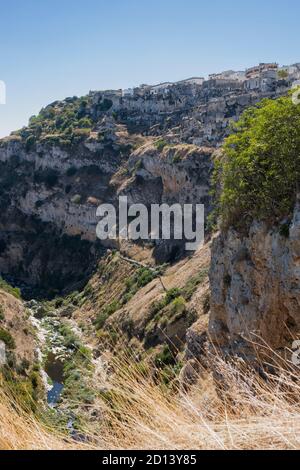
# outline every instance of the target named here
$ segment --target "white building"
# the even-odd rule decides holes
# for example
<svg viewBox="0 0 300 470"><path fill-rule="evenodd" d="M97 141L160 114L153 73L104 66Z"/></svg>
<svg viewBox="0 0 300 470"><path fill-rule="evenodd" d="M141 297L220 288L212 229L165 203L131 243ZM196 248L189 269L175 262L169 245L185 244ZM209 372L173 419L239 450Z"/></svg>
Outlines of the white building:
<svg viewBox="0 0 300 470"><path fill-rule="evenodd" d="M178 85L181 85L179 84L186 85L197 85L202 86L205 80L203 77L192 77L175 83Z"/></svg>
<svg viewBox="0 0 300 470"><path fill-rule="evenodd" d="M169 90L170 87L173 86L173 83L169 82L165 82L151 87L150 90L150 94L152 95L167 94Z"/></svg>
<svg viewBox="0 0 300 470"><path fill-rule="evenodd" d="M258 65L247 69L245 75L247 80L252 79L259 78L263 72L277 72L278 70L278 64L276 63L261 63Z"/></svg>
<svg viewBox="0 0 300 470"><path fill-rule="evenodd" d="M245 86L246 90L250 91L255 90L259 90L263 92L268 92L272 90L277 79L277 70L273 69L269 69L269 70L266 69L257 76L249 79L245 81Z"/></svg>
<svg viewBox="0 0 300 470"><path fill-rule="evenodd" d="M260 89L260 78L258 77L256 78L251 78L247 80L246 79L245 86L246 90L253 91L251 90L256 90Z"/></svg>
<svg viewBox="0 0 300 470"><path fill-rule="evenodd" d="M245 79L245 72L241 71L237 71L229 70L216 74L210 74L209 77L210 80L225 80L240 81L244 81Z"/></svg>
<svg viewBox="0 0 300 470"><path fill-rule="evenodd" d="M129 88L127 89L123 89L122 92L122 96L125 97L133 97L134 95L134 90L133 88Z"/></svg>

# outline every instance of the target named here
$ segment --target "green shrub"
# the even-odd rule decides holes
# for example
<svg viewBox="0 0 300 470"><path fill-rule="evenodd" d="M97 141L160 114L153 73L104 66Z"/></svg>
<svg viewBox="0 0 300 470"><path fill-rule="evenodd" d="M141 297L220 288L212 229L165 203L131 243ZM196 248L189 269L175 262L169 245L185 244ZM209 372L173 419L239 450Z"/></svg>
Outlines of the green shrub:
<svg viewBox="0 0 300 470"><path fill-rule="evenodd" d="M168 145L166 141L162 139L159 140L154 143L154 145L157 149L157 150L161 151Z"/></svg>
<svg viewBox="0 0 300 470"><path fill-rule="evenodd" d="M122 299L122 304L124 305L130 301L131 299L139 290L147 285L155 279L159 273L150 269L145 267L146 268L140 268L133 276L126 280L126 290Z"/></svg>
<svg viewBox="0 0 300 470"><path fill-rule="evenodd" d="M94 121L90 113L90 109L88 105L91 97L87 96L82 98L72 97L60 102L56 102L42 109L38 115L30 118L28 127L22 129L17 133L25 142L26 150L29 151L33 148L38 140L54 145L67 146L78 143L85 139L93 125Z"/></svg>
<svg viewBox="0 0 300 470"><path fill-rule="evenodd" d="M81 118L78 122L78 127L82 129L91 129L92 125L92 123L91 119L90 119L86 117L85 118Z"/></svg>
<svg viewBox="0 0 300 470"><path fill-rule="evenodd" d="M5 316L4 309L1 304L0 306L0 322L4 321L5 320Z"/></svg>
<svg viewBox="0 0 300 470"><path fill-rule="evenodd" d="M108 112L106 111L110 110L113 105L113 102L110 100L105 98L101 104L99 106L99 111L104 112Z"/></svg>
<svg viewBox="0 0 300 470"><path fill-rule="evenodd" d="M167 306L173 301L177 298L180 297L182 292L181 290L182 289L174 288L168 291L162 300L153 302L153 303L150 308L151 314L153 316L157 315Z"/></svg>
<svg viewBox="0 0 300 470"><path fill-rule="evenodd" d="M59 333L63 336L64 340L63 342L64 346L68 349L78 349L81 345L77 337L70 327L66 324L62 324L59 328Z"/></svg>
<svg viewBox="0 0 300 470"><path fill-rule="evenodd" d="M284 238L289 238L290 234L290 225L292 224L288 223L285 223L281 225L279 231L281 236L286 237Z"/></svg>
<svg viewBox="0 0 300 470"><path fill-rule="evenodd" d="M4 342L6 346L10 349L15 349L15 342L13 338L10 333L6 330L2 328L0 328L0 340Z"/></svg>
<svg viewBox="0 0 300 470"><path fill-rule="evenodd" d="M172 302L170 306L171 308L171 313L176 316L178 315L182 315L186 310L186 300L181 296L176 298L172 301Z"/></svg>
<svg viewBox="0 0 300 470"><path fill-rule="evenodd" d="M199 285L200 285L204 282L208 275L208 271L207 269L203 269L203 270L199 272L199 274L189 280L185 286L182 291L182 294L185 300L188 301L190 300L197 289Z"/></svg>
<svg viewBox="0 0 300 470"><path fill-rule="evenodd" d="M176 164L181 162L182 160L182 155L181 157L180 153L177 152L177 154L176 152L173 158L173 163Z"/></svg>
<svg viewBox="0 0 300 470"><path fill-rule="evenodd" d="M247 225L254 219L265 220L273 222L288 215L292 212L299 189L300 173L300 105L295 105L290 96L272 100L264 100L255 107L245 111L239 121L234 125L232 134L227 138L223 148L223 155L216 160L214 176L214 192L216 200L216 207L215 216L220 216L223 227L235 226L237 228Z"/></svg>
<svg viewBox="0 0 300 470"><path fill-rule="evenodd" d="M166 305L170 304L172 301L181 296L181 289L177 288L173 288L169 290L168 291L166 295L165 300Z"/></svg>
<svg viewBox="0 0 300 470"><path fill-rule="evenodd" d="M98 329L102 329L105 324L108 318L112 315L118 310L120 306L119 302L115 300L110 304L103 309L97 317L94 323L97 330Z"/></svg>
<svg viewBox="0 0 300 470"><path fill-rule="evenodd" d="M21 299L21 294L20 289L16 288L15 288L10 285L4 280L0 277L0 289L1 289L17 298L17 299Z"/></svg>
<svg viewBox="0 0 300 470"><path fill-rule="evenodd" d="M162 366L174 364L175 363L175 359L173 354L168 345L166 345L163 350L163 351L157 354L155 358L155 363L156 367L161 368Z"/></svg>
<svg viewBox="0 0 300 470"><path fill-rule="evenodd" d="M80 204L82 200L82 196L78 194L76 195L75 195L71 198L71 202L75 204Z"/></svg>
<svg viewBox="0 0 300 470"><path fill-rule="evenodd" d="M202 304L203 308L203 312L204 314L208 314L210 310L210 295L211 294L207 293L204 298Z"/></svg>

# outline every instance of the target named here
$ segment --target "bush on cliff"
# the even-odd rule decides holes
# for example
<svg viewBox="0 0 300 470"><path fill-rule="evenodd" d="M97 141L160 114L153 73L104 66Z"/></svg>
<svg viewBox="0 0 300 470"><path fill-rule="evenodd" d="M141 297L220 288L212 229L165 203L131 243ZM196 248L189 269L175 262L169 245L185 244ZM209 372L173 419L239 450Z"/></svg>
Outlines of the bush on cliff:
<svg viewBox="0 0 300 470"><path fill-rule="evenodd" d="M16 348L15 347L15 342L13 338L10 333L6 330L2 328L0 328L0 341L3 341L7 347L7 348L12 349Z"/></svg>
<svg viewBox="0 0 300 470"><path fill-rule="evenodd" d="M75 139L75 143L86 138L89 134L94 122L90 115L88 106L90 102L89 96L80 98L72 97L60 102L55 102L42 109L38 115L30 118L28 126L15 133L16 135L20 135L25 142L26 151L32 150L35 144L41 140L48 143L59 145L59 144L70 145Z"/></svg>
<svg viewBox="0 0 300 470"><path fill-rule="evenodd" d="M0 279L0 290L2 290L8 293L18 299L21 299L21 293L20 289L13 287L6 282L1 276Z"/></svg>
<svg viewBox="0 0 300 470"><path fill-rule="evenodd" d="M221 156L216 159L214 175L214 187L216 203L216 215L221 217L221 222L224 228L231 226L240 227L247 225L254 219L274 221L287 216L292 212L299 189L300 173L300 106L293 103L290 95L276 100L264 100L256 106L245 111L240 119L233 127L233 133L226 139Z"/></svg>

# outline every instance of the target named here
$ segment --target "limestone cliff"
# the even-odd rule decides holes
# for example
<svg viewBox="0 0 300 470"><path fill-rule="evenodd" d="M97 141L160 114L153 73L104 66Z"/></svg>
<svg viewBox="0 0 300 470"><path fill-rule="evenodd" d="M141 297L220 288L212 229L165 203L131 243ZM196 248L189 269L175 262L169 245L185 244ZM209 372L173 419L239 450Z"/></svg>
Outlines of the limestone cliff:
<svg viewBox="0 0 300 470"><path fill-rule="evenodd" d="M67 284L71 286L85 282L93 271L97 261L103 255L103 247L96 243L96 208L101 202L117 204L118 195L127 195L131 203L204 203L207 215L210 210L209 183L212 166L211 156L228 133L230 121L237 119L244 109L265 97L275 97L287 91L288 84L276 83L271 90L246 90L241 82L210 80L204 83L184 82L172 85L166 92L153 93L142 88L137 90L135 96L124 96L118 91L93 92L82 98L75 97L55 102L41 110L40 114L31 118L28 126L0 141L0 200L1 210L0 233L0 273L14 280L26 290L26 284L53 295L63 291ZM182 243L156 243L151 246L154 262L173 261L183 254Z"/></svg>
<svg viewBox="0 0 300 470"><path fill-rule="evenodd" d="M251 343L265 343L279 353L291 348L293 340L300 331L300 207L299 202L295 208L291 223L285 221L280 225L269 227L264 223L253 222L247 235L243 235L232 229L225 233L219 234L214 240L212 246L212 261L210 273L211 289L211 313L209 331L213 342L225 351L240 354L251 353Z"/></svg>

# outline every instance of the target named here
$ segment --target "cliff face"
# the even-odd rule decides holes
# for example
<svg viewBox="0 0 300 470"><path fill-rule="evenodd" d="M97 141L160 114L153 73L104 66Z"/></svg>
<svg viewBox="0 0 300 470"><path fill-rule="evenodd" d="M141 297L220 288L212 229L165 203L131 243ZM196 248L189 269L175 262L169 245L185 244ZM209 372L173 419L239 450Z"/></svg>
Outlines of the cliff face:
<svg viewBox="0 0 300 470"><path fill-rule="evenodd" d="M227 352L251 354L251 348L248 341L259 343L263 340L272 348L280 353L284 352L286 348L291 348L294 337L300 330L300 204L295 207L292 223L289 228L285 225L269 228L263 223L252 222L248 236L243 236L232 230L217 236L214 240L212 246L212 261L210 273L211 289L211 313L209 330L213 342Z"/></svg>
<svg viewBox="0 0 300 470"><path fill-rule="evenodd" d="M209 211L210 206L209 191L209 179L212 166L210 158L213 150L189 145L165 145L163 149L158 149L151 139L140 138L142 145L136 151L128 152L128 141L132 145L137 138L122 130L122 136L118 135L121 126L115 125L114 138L108 145L99 144L91 135L87 142L68 149L39 142L33 150L26 150L24 143L13 138L3 142L0 151L0 179L2 183L1 197L2 215L1 221L0 272L22 282L59 292L66 284L75 284L90 274L96 261L102 256L104 248L108 246L115 247L115 242L105 243L105 247L96 239L96 227L99 220L96 216L97 207L102 203L112 203L117 209L119 196L127 196L130 203L158 204L165 203L203 203ZM165 262L182 253L183 243L161 243L153 247L153 261Z"/></svg>
<svg viewBox="0 0 300 470"><path fill-rule="evenodd" d="M61 102L55 102L43 109L39 115L31 119L28 126L0 141L0 202L2 214L0 224L0 273L26 284L56 293L62 291L66 285L76 285L89 277L98 259L102 256L103 248L96 240L96 210L100 203L111 203L117 206L119 195L127 195L130 203L203 203L208 214L211 207L209 189L212 166L211 156L227 134L230 121L237 119L244 109L266 96L275 97L287 90L278 85L271 93L246 92L240 82L210 80L203 85L173 85L167 93L150 94L125 98L118 92L92 92L84 98L68 98ZM183 253L183 243L163 243L152 244L153 263L173 261Z"/></svg>

